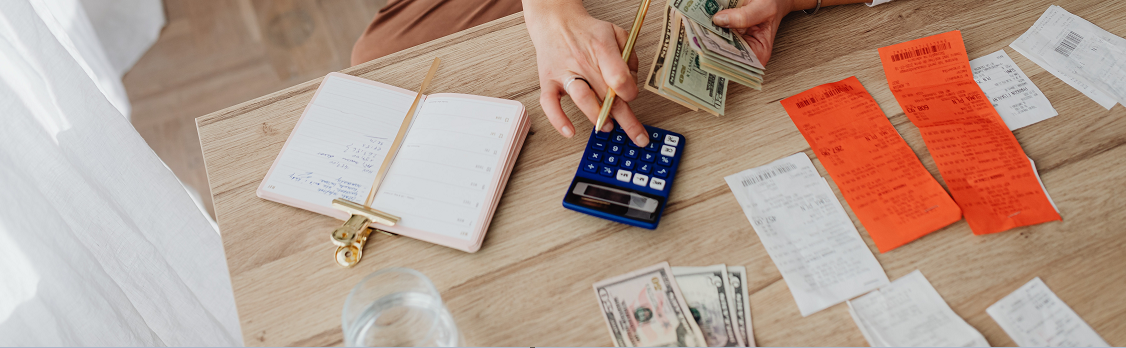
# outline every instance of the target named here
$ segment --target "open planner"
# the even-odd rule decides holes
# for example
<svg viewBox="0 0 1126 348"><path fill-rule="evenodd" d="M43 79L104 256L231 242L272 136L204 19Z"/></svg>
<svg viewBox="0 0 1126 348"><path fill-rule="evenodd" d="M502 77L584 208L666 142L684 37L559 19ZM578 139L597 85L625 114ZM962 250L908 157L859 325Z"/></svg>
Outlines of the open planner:
<svg viewBox="0 0 1126 348"><path fill-rule="evenodd" d="M524 106L516 101L462 94L423 95L402 144L377 192L371 207L401 217L395 226L372 224L374 228L470 252L479 250L514 163L530 127ZM350 214L332 207L331 201L338 197L363 204L417 92L339 73L330 73L323 80L257 191L261 198L345 220Z"/></svg>

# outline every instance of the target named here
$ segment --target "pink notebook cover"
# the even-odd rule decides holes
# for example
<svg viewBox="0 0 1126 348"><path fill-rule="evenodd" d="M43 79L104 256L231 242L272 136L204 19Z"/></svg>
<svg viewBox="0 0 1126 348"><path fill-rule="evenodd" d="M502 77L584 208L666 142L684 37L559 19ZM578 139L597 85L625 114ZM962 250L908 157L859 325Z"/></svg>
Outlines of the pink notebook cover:
<svg viewBox="0 0 1126 348"><path fill-rule="evenodd" d="M510 100L463 94L442 94L443 96L477 100L517 106L519 111L515 116L518 122L513 123L512 137L507 138L504 148L508 155L500 156L495 168L503 168L494 172L490 185L494 189L486 195L484 201L489 203L487 209L482 209L477 226L468 241L399 225L395 226L387 226L373 223L372 227L405 236L473 253L480 249L489 226L514 165L530 128L526 111L522 103ZM277 157L257 189L257 197L343 220L350 216L342 211L267 191L264 188L268 179L273 175L278 164ZM405 89L354 76L334 72L328 74L325 78L341 78L376 86L389 91L414 97L417 93ZM295 126L295 130L301 127L312 103L310 102ZM286 152L296 133L291 131L290 135L278 156ZM312 100L316 100L321 91L319 87ZM325 230L326 235L332 231Z"/></svg>

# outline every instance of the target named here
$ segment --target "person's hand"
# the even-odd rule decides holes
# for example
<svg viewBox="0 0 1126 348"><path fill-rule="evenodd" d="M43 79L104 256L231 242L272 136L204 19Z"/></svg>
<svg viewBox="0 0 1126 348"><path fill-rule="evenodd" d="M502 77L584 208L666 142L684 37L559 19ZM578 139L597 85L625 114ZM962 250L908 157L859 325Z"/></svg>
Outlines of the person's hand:
<svg viewBox="0 0 1126 348"><path fill-rule="evenodd" d="M551 124L564 136L570 138L575 134L575 127L561 107L560 99L564 94L568 95L592 123L596 123L608 87L613 88L617 96L610 114L638 146L649 145L647 131L627 104L638 95L636 80L637 60L636 55L631 55L628 63L623 61L621 52L628 38L628 33L616 25L590 17L580 1L568 0L536 0L524 2L524 13L529 33L536 49L539 78L541 90L540 103ZM612 122L606 121L602 131L613 130Z"/></svg>
<svg viewBox="0 0 1126 348"><path fill-rule="evenodd" d="M764 66L770 57L777 32L782 19L786 15L792 10L792 0L746 0L742 6L717 12L712 18L714 23L720 26L729 28L743 37L760 60Z"/></svg>

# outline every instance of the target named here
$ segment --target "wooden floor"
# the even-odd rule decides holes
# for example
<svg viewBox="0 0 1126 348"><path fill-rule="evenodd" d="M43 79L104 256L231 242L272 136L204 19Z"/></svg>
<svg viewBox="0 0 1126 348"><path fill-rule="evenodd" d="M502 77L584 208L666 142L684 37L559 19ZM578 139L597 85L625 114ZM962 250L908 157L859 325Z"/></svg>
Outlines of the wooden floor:
<svg viewBox="0 0 1126 348"><path fill-rule="evenodd" d="M165 0L167 24L156 43L124 77L124 84L133 107L132 123L148 144L183 182L199 191L209 212L215 217L194 118L348 67L352 45L386 0L333 0L311 1L279 0L221 0L211 1Z"/></svg>

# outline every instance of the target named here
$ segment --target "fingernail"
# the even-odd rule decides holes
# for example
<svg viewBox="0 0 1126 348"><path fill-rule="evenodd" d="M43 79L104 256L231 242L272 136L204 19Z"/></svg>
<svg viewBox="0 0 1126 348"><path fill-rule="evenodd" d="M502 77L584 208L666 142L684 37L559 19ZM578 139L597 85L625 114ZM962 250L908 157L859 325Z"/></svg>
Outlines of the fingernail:
<svg viewBox="0 0 1126 348"><path fill-rule="evenodd" d="M613 130L613 126L611 122L608 122L604 124L601 131L604 132L610 132Z"/></svg>
<svg viewBox="0 0 1126 348"><path fill-rule="evenodd" d="M645 134L640 134L635 137L635 144L639 146L640 147L644 147L648 145L649 143L648 136Z"/></svg>
<svg viewBox="0 0 1126 348"><path fill-rule="evenodd" d="M713 17L713 22L718 25L723 26L724 26L728 24L729 19L727 14L718 14Z"/></svg>
<svg viewBox="0 0 1126 348"><path fill-rule="evenodd" d="M562 135L566 137L567 138L571 138L574 134L574 133L573 129L569 126L564 126L561 131Z"/></svg>

